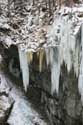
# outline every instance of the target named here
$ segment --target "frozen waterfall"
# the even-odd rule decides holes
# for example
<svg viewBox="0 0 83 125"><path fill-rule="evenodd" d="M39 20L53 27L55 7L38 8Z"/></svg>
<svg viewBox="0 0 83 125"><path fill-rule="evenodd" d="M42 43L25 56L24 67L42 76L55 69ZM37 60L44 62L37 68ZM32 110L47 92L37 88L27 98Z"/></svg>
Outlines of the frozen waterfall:
<svg viewBox="0 0 83 125"><path fill-rule="evenodd" d="M51 46L46 49L46 58L47 66L50 62L51 66L51 90L52 94L56 91L57 95L58 94L59 86L59 79L61 66L63 65L63 61L64 62L67 68L68 74L72 70L72 66L74 70L74 73L78 79L79 71L80 53L81 47L80 42L81 44L80 39L80 27L76 26L74 26L75 21L77 21L75 18L73 22L73 19L69 20L68 21L68 17L64 18L59 16L60 17L56 18L51 27L50 25L49 28L47 35L47 40L48 40L47 42L49 45L52 44L52 48ZM76 29L76 30L73 29L77 28Z"/></svg>

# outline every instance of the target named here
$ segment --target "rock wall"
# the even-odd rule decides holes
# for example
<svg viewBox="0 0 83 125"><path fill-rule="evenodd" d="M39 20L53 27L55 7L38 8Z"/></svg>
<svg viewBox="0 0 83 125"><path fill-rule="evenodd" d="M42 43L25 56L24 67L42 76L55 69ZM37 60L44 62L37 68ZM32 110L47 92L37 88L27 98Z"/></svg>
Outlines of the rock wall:
<svg viewBox="0 0 83 125"><path fill-rule="evenodd" d="M0 27L1 33L1 37L0 41L6 48L11 47L12 44L18 47L19 54L20 68L21 70L25 91L28 91L27 88L32 87L36 89L36 92L38 88L40 91L38 98L44 106L45 110L50 121L50 125L74 125L83 124L83 110L81 102L82 100L83 94L82 83L83 79L81 79L82 77L82 58L83 60L82 53L83 49L82 42L83 44L82 36L80 32L80 28L82 23L83 23L83 4L75 5L74 4L73 8L65 6L61 6L60 10L57 6L56 12L54 8L53 15L49 15L48 11L51 9L49 3L49 7L45 8L39 4L38 8L37 6L27 5L26 7L19 6L19 4L24 3L25 0L20 0L22 1L17 0L19 1L15 1L18 8L18 10L22 7L23 12L25 9L27 13L22 13L18 16L16 13L15 17L12 17L14 13L11 14L11 18L12 20L8 22L5 18L1 17L1 22ZM10 61L10 65L9 68L11 71L13 65L12 61ZM36 93L31 90L29 92L33 93L35 98L37 98ZM79 84L79 92L78 91L78 82ZM11 74L16 74L16 70L15 72ZM79 94L79 93L80 92L81 96L81 98ZM7 35L5 35L6 33L7 31ZM80 78L79 74L81 74ZM11 56L13 59L12 55Z"/></svg>
<svg viewBox="0 0 83 125"><path fill-rule="evenodd" d="M82 122L83 114L83 110L80 98L78 91L78 80L75 75L73 70L73 68L69 74L67 71L67 69L63 63L63 65L61 70L60 79L60 91L58 97L59 100L57 102L56 99L49 98L45 93L41 93L43 94L43 99L42 99L45 104L45 109L50 120L51 124L52 125L76 125L80 124L81 125L83 121Z"/></svg>
<svg viewBox="0 0 83 125"><path fill-rule="evenodd" d="M41 102L44 106L46 113L50 121L50 125L82 125L83 123L83 110L81 97L82 95L80 96L78 87L80 70L80 66L82 58L82 37L79 29L79 33L75 36L74 35L72 40L71 35L67 34L67 39L65 39L66 37L62 40L65 44L64 44L63 48L55 47L51 47L47 50L49 50L49 53L46 53L44 57L42 65L43 65L42 70L43 71L39 72L38 61L36 57L37 56L36 52L34 55L35 55L31 64L30 65L30 86L32 86L36 88L36 90L39 88L41 92ZM63 49L63 55L60 55L59 54L58 52L62 51L59 49ZM68 45L69 46L66 46L66 41ZM68 31L70 32L70 28ZM35 96L35 92L33 92L34 94ZM62 59L63 61L60 60ZM66 47L68 48L65 48ZM58 59L59 57L59 60ZM82 70L82 67L81 68Z"/></svg>
<svg viewBox="0 0 83 125"><path fill-rule="evenodd" d="M33 91L31 92L32 89L30 89L30 92L35 99L36 97L35 102L39 97L39 100L44 107L46 113L50 122L50 125L82 125L83 123L83 109L80 96L78 90L78 79L75 74L74 71L73 66L72 68L70 72L71 73L68 73L67 68L64 62L63 65L61 67L59 83L60 84L59 88L59 92L58 97L55 92L52 96L51 93L51 74L50 70L47 70L47 68L44 68L42 72L43 73L39 73L39 72L36 67L35 69L32 65L33 69L32 71L30 70L31 77L30 78L30 86L35 87L35 91ZM39 92L38 90L40 90L40 94ZM27 95L29 94L28 92ZM32 98L31 96L30 98Z"/></svg>

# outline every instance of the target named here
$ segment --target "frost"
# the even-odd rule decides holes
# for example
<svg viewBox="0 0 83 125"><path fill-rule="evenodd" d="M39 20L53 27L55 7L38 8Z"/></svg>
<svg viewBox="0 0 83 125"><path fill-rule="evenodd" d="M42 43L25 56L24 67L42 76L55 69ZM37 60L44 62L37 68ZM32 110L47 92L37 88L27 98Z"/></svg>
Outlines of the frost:
<svg viewBox="0 0 83 125"><path fill-rule="evenodd" d="M20 62L21 72L22 70L23 83L25 91L27 91L27 87L29 84L29 68L27 55L25 51L21 50L20 46L19 48L18 46L19 56Z"/></svg>

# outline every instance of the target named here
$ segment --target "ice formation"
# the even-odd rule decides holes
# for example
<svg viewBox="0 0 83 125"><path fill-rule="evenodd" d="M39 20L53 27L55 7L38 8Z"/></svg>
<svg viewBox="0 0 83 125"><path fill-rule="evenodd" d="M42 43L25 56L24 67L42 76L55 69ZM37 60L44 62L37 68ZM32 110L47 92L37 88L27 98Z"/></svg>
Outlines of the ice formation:
<svg viewBox="0 0 83 125"><path fill-rule="evenodd" d="M55 20L52 26L50 27L49 28L47 36L48 44L49 45L54 47L55 49L55 50L51 48L50 55L51 53L50 57L51 57L49 60L49 52L50 51L46 50L46 57L47 63L48 65L50 61L51 63L51 91L52 95L56 90L56 93L58 93L59 87L59 80L60 72L60 68L63 63L64 62L67 67L68 74L72 69L72 67L74 68L74 72L76 75L77 78L78 76L79 70L80 54L81 49L80 38L80 29L78 21L77 23L77 18L75 17L71 17L70 13L69 15L65 16L60 16L60 15L55 17Z"/></svg>
<svg viewBox="0 0 83 125"><path fill-rule="evenodd" d="M39 70L41 73L42 69L43 62L44 56L44 50L41 49L39 53Z"/></svg>
<svg viewBox="0 0 83 125"><path fill-rule="evenodd" d="M50 48L50 59L51 63L50 61L51 67L50 65L51 69L51 93L52 95L55 91L55 89L57 94L58 94L59 88L59 83L60 69L60 64L59 53L59 49L56 47L52 48Z"/></svg>
<svg viewBox="0 0 83 125"><path fill-rule="evenodd" d="M49 49L45 49L46 61L47 67L50 63L50 59L49 55L50 53L50 49L48 48Z"/></svg>
<svg viewBox="0 0 83 125"><path fill-rule="evenodd" d="M22 73L23 81L23 83L25 91L27 91L27 87L29 84L29 68L27 55L25 51L21 50L20 46L18 47L19 55L20 65Z"/></svg>
<svg viewBox="0 0 83 125"><path fill-rule="evenodd" d="M61 10L56 12L55 15L53 24L48 26L47 31L47 36L46 34L47 39L47 43L45 44L46 46L41 47L44 49L45 49L46 54L46 58L47 66L50 65L51 75L51 94L52 94L56 91L57 95L59 91L59 84L60 70L61 66L63 63L64 62L67 67L68 74L72 69L73 66L74 72L76 75L77 78L79 73L80 57L81 48L80 35L80 29L81 19L76 15L78 15L76 7L75 9L74 7L71 13L71 8L66 8L62 7ZM31 61L33 60L33 56L32 52L36 51L36 52L41 50L42 49L37 47L39 47L39 43L37 42L31 42L31 40L30 39L27 45L25 43L25 47L24 51L19 50L20 63L23 77L23 81L25 90L27 90L27 86L29 83L29 70L28 66ZM39 61L39 69L41 73L42 67L43 56L43 51L40 52ZM33 51L28 54L28 59L26 53L27 51L28 53L30 46L32 50ZM36 39L34 37L30 37L32 38ZM31 20L33 18L29 19ZM30 23L32 21L28 22ZM42 38L38 39L41 40L41 39ZM38 49L40 50L35 50Z"/></svg>
<svg viewBox="0 0 83 125"><path fill-rule="evenodd" d="M29 65L33 60L33 52L28 52L27 55Z"/></svg>
<svg viewBox="0 0 83 125"><path fill-rule="evenodd" d="M79 94L80 92L82 104L83 104L83 25L82 23L81 32L81 38L82 50L81 58L80 71L78 83Z"/></svg>

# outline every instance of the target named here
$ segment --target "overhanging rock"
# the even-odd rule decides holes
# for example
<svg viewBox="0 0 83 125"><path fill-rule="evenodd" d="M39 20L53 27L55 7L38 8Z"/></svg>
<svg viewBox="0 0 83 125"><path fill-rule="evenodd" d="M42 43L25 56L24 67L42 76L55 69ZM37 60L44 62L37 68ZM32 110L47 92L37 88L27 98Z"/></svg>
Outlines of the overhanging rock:
<svg viewBox="0 0 83 125"><path fill-rule="evenodd" d="M42 50L46 51L44 53L46 57L47 66L48 65L50 65L51 71L51 94L52 94L56 91L57 95L58 94L59 88L59 82L60 72L60 68L64 61L68 71L69 73L73 66L74 70L75 73L77 78L79 75L80 64L81 54L81 29L81 25L83 20L82 16L80 19L79 14L83 13L81 12L77 12L75 7L71 14L71 9L63 7L62 10L56 12L55 17L54 23L50 26L48 26L46 37L46 42L44 43L43 44L38 41L39 42L26 42L26 39L25 42L22 44L21 45L19 41L18 47L19 45L21 49L21 51L25 52L26 55L30 54L30 55L28 60L32 58L34 52L36 52L36 53L41 50L44 51ZM29 65L28 63L26 67ZM27 56L26 57L27 59Z"/></svg>

